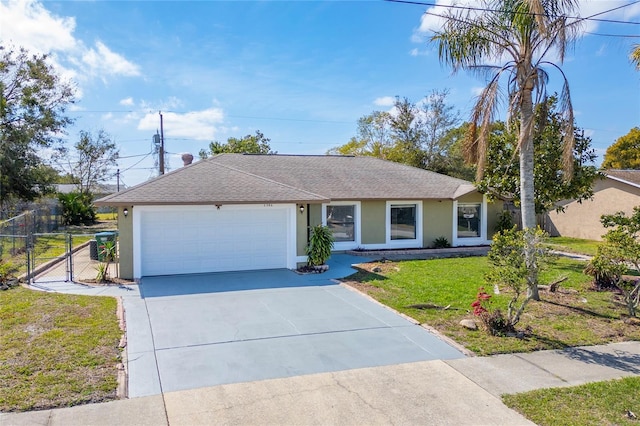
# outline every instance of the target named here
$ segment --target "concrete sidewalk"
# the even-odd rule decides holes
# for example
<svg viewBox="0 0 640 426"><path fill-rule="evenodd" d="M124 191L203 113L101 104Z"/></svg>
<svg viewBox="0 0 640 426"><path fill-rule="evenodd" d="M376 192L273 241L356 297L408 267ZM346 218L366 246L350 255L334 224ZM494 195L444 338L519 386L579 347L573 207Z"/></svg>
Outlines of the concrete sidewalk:
<svg viewBox="0 0 640 426"><path fill-rule="evenodd" d="M498 395L549 387L570 386L640 374L640 342L626 342L607 345L573 348L566 350L467 358L447 361L430 361L235 384L168 393L161 395L38 412L0 414L0 425L146 425L254 424L398 424L471 425L532 425L529 421L502 404Z"/></svg>

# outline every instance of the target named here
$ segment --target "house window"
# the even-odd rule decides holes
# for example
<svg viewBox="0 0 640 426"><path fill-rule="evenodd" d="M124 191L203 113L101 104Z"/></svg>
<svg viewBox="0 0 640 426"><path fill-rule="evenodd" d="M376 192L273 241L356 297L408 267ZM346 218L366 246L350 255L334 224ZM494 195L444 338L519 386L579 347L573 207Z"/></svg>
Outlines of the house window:
<svg viewBox="0 0 640 426"><path fill-rule="evenodd" d="M457 234L458 238L477 238L481 236L481 203L474 203L472 204L458 204L457 211Z"/></svg>
<svg viewBox="0 0 640 426"><path fill-rule="evenodd" d="M355 241L356 229L355 230L356 205L326 205L326 225L329 227L333 234L335 242L351 242Z"/></svg>
<svg viewBox="0 0 640 426"><path fill-rule="evenodd" d="M390 240L415 240L417 237L417 225L416 214L417 208L415 204L404 204L400 205L390 205Z"/></svg>

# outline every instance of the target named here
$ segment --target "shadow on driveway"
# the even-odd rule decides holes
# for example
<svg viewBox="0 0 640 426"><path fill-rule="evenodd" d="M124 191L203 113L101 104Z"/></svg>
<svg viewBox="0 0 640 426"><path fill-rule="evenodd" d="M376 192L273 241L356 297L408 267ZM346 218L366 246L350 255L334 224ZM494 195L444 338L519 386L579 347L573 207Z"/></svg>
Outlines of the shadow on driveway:
<svg viewBox="0 0 640 426"><path fill-rule="evenodd" d="M314 280L307 275L299 275L292 271L285 269L270 270L197 274L145 277L140 282L140 292L142 298L161 297L251 290L313 286L336 285L330 279L322 278L318 279L317 273Z"/></svg>
<svg viewBox="0 0 640 426"><path fill-rule="evenodd" d="M367 262L371 259L343 254L334 254L327 262L330 268L327 272L320 274L310 274L302 275L287 269L282 269L195 274L143 277L140 282L140 293L142 298L162 297L225 292L268 289L315 286L324 286L337 284L333 280L345 277L355 273L352 264Z"/></svg>

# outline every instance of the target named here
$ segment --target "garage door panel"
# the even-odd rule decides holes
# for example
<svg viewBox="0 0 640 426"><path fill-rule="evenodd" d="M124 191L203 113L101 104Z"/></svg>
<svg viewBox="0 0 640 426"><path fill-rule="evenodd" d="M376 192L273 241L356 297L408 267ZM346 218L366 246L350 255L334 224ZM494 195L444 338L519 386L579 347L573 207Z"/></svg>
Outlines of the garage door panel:
<svg viewBox="0 0 640 426"><path fill-rule="evenodd" d="M162 275L259 269L286 268L289 239L289 208L254 208L225 206L221 209L196 207L168 211L158 210L140 211L140 237L141 275Z"/></svg>

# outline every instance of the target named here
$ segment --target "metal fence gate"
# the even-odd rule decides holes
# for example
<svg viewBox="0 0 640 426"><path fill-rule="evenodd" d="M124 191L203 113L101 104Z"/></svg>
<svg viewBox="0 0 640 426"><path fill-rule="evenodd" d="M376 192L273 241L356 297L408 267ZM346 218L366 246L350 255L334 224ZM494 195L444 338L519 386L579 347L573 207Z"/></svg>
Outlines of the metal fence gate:
<svg viewBox="0 0 640 426"><path fill-rule="evenodd" d="M66 233L34 233L31 237L28 250L28 259L30 267L27 273L27 277L31 277L32 282L63 282L73 281L72 240L71 235Z"/></svg>

